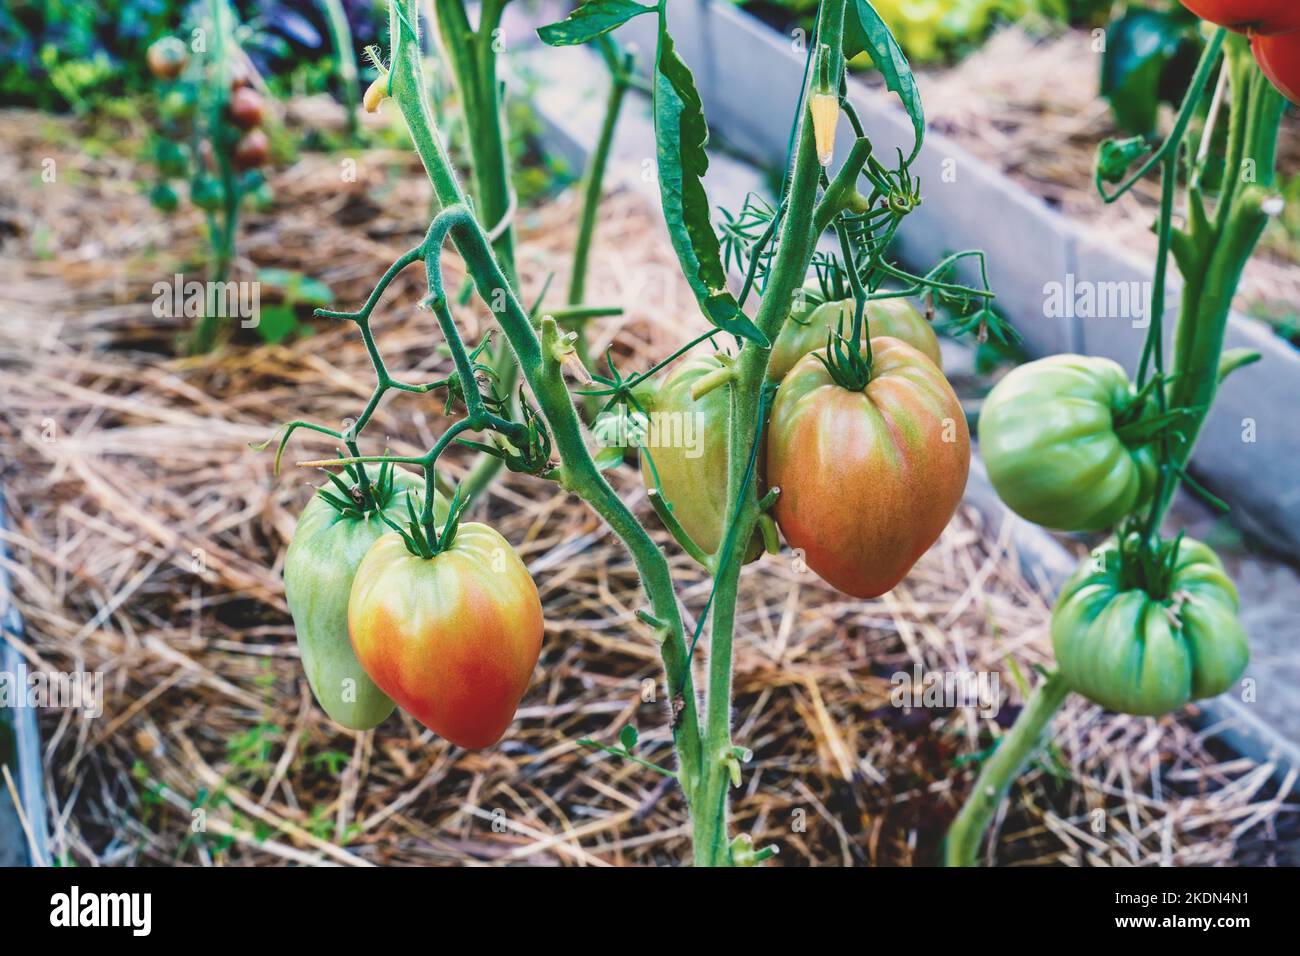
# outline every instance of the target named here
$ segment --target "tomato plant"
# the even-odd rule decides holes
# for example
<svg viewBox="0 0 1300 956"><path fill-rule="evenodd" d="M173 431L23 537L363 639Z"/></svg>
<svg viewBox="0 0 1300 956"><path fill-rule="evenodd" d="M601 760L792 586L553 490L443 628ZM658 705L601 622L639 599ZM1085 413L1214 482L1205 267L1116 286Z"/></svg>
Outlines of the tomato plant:
<svg viewBox="0 0 1300 956"><path fill-rule="evenodd" d="M306 676L316 700L333 720L348 729L363 730L376 726L393 711L393 702L369 679L353 651L348 636L348 600L356 568L375 541L390 531L388 522L405 520L408 509L407 496L421 487L421 480L409 471L386 466L367 466L368 489L336 479L315 493L300 516L284 560L285 591ZM436 520L445 520L448 504L440 498L435 507Z"/></svg>
<svg viewBox="0 0 1300 956"><path fill-rule="evenodd" d="M526 568L507 541L487 525L470 523L459 526L446 549L428 558L410 553L401 536L390 532L374 542L357 569L348 603L348 628L357 658L379 688L420 722L453 743L478 750L499 741L514 716L540 653L544 619L537 589Z"/></svg>
<svg viewBox="0 0 1300 956"><path fill-rule="evenodd" d="M1052 614L1052 633L1058 668L1048 672L982 769L946 840L945 857L951 865L974 865L985 828L1072 688L1108 708L1144 715L1163 714L1194 699L1223 693L1242 675L1249 654L1237 613L1237 593L1216 556L1206 546L1180 537L1168 542L1160 534L1165 515L1180 484L1223 511L1226 506L1194 481L1186 466L1222 379L1260 357L1256 352L1223 349L1232 304L1243 270L1271 216L1281 207L1276 168L1278 135L1286 103L1254 65L1248 38L1219 29L1209 40L1167 138L1157 147L1139 139L1101 144L1095 181L1104 203L1116 202L1155 168L1161 172L1161 209L1155 230L1159 240L1146 340L1137 367L1135 395L1124 372L1101 360L1068 356L1031 364L1008 377L989 398L980 426L996 487L1018 511L1068 527L1116 527L1116 541L1097 552L1067 583ZM1278 29L1285 11L1300 13L1294 4L1238 3L1187 5L1231 25ZM1171 259L1184 279L1171 353L1165 347L1167 272ZM1204 187L1204 173L1211 167L1253 170L1250 177L1227 176L1213 193ZM1217 88L1204 132L1195 138L1187 133L1211 88ZM1221 112L1242 135L1213 136ZM1100 490L1089 504L1070 506L1066 491L1087 499ZM1175 209L1181 210L1182 226L1175 229Z"/></svg>
<svg viewBox="0 0 1300 956"><path fill-rule="evenodd" d="M177 207L172 180L188 178L190 202L206 213L210 280L224 283L232 267L239 214L246 198L261 204L269 187L256 170L267 163L271 146L261 126L266 116L264 99L253 87L246 67L239 58L235 14L228 0L209 0L194 7L194 27L202 30L206 43L191 53L178 37L162 37L149 48L148 60L156 81L159 127L153 155L160 179L149 195L156 208L169 213ZM205 313L198 320L186 345L190 353L210 351L218 342L221 316Z"/></svg>
<svg viewBox="0 0 1300 956"><path fill-rule="evenodd" d="M612 311L580 303L583 282L572 281L566 305L525 304L514 268L494 54L499 5L486 5L476 30L455 0L434 5L442 36L464 38L444 50L467 108L472 205L430 111L414 0L390 4L391 54L366 100L372 107L387 99L400 112L429 178L438 211L421 242L397 258L354 313L319 309L317 315L355 323L372 361L377 382L364 411L347 433L305 422L289 422L280 440L305 427L340 441L347 453L302 465L338 469L379 463L420 468L425 479L419 512L408 494L408 519L372 546L356 573L348 601L351 639L357 658L379 689L435 731L468 746L488 746L506 730L537 658L542 612L531 577L503 539L485 526L458 522L478 485L473 474L459 485L441 531L432 509L440 456L454 443L475 448L516 472L558 485L587 503L627 547L641 581L646 602L635 617L662 655L676 764L668 768L630 753L639 735L621 733L622 749L602 748L676 781L689 809L697 865L754 865L776 852L732 831L727 794L742 778L746 751L733 742L731 668L741 570L759 540L778 545L770 511L788 509L787 534L833 582L859 593L891 587L939 534L961 495L969 459L969 439L960 406L935 362L900 340L871 336L867 289L895 288L900 297L930 296L955 310L958 331L1006 338L1007 326L994 314L982 253L955 253L919 275L883 258L889 239L921 200L911 166L921 149L926 124L907 62L869 3L822 0L781 201L775 207L755 197L715 226L703 180L707 128L692 73L674 46L664 6L586 4L538 32L549 45L597 44L610 55L612 89L600 142L607 144L622 86L635 84L628 60L607 43L606 34L634 16L654 15L659 29L652 69L657 168L669 239L708 329L644 371L626 375L609 353L594 370L582 334L585 320ZM710 572L711 591L689 634L668 557L602 472L621 463L619 448L593 456L567 375L577 379L587 414L634 410L686 415L702 437L703 469L680 447L647 448L646 468L666 492L650 496L669 530ZM371 315L395 276L420 261L429 287L423 303L437 317L455 374L426 384L398 381L388 369L371 329ZM854 317L824 351L803 358L778 387L769 374L770 358L801 287L813 272L834 274ZM888 167L876 157L842 85L845 61L865 52L879 64L911 117L916 141ZM360 443L376 406L390 390L445 393L444 411L464 410L422 455L361 454ZM506 342L465 344L451 311L441 261L450 242ZM842 539L883 530L863 569L805 539L809 516L838 522ZM594 224L589 203L600 191L591 173L574 267L581 275ZM831 133L842 111L857 135L837 165ZM692 658L707 627L709 681L697 695ZM654 376L706 342L716 354L712 359L688 358L654 391ZM819 431L842 445L833 460L812 438ZM763 462L780 470L782 487L763 487ZM834 496L855 499L875 514L851 514ZM839 240L837 255L816 250L824 232ZM873 455L857 441L884 441L893 454ZM734 291L724 262L746 278ZM843 424L818 412L843 408ZM965 266L980 282L962 282Z"/></svg>
<svg viewBox="0 0 1300 956"><path fill-rule="evenodd" d="M1199 17L1212 23L1238 31L1266 35L1287 33L1300 30L1300 5L1293 0L1180 0L1184 5Z"/></svg>
<svg viewBox="0 0 1300 956"><path fill-rule="evenodd" d="M1254 57L1260 68L1277 90L1293 103L1300 105L1300 31L1287 34L1274 36L1264 35L1251 36L1251 46Z"/></svg>
<svg viewBox="0 0 1300 956"><path fill-rule="evenodd" d="M821 304L805 315L793 311L774 344L768 367L769 379L779 382L804 355L825 347L832 332L847 334L854 317L855 300L849 299ZM915 306L902 297L867 301L865 321L869 337L894 337L914 347L942 369L942 362L938 340L932 328Z"/></svg>
<svg viewBox="0 0 1300 956"><path fill-rule="evenodd" d="M1242 674L1248 659L1247 640L1238 618L1238 593L1216 555L1206 545L1184 538L1170 544L1146 562L1132 550L1142 545L1135 534L1122 551L1113 544L1095 553L1064 586L1053 610L1051 628L1053 647L1063 677L1072 689L1111 710L1140 715L1162 715L1197 699L1216 696L1229 688Z"/></svg>
<svg viewBox="0 0 1300 956"><path fill-rule="evenodd" d="M872 338L869 381L861 388L849 388L834 380L823 350L803 357L783 379L772 410L767 455L767 481L780 491L775 507L776 521L789 545L805 552L808 567L837 589L859 598L875 597L893 588L943 531L960 501L969 469L970 445L965 415L948 381L926 356L898 339Z"/></svg>
<svg viewBox="0 0 1300 956"><path fill-rule="evenodd" d="M1062 531L1106 530L1149 501L1156 484L1156 460L1149 436L1123 437L1126 422L1130 429L1140 425L1138 416L1147 401L1137 397L1123 368L1109 359L1077 355L1056 355L1017 367L995 386L981 409L978 426L981 453L994 488L1007 506L1029 521Z"/></svg>

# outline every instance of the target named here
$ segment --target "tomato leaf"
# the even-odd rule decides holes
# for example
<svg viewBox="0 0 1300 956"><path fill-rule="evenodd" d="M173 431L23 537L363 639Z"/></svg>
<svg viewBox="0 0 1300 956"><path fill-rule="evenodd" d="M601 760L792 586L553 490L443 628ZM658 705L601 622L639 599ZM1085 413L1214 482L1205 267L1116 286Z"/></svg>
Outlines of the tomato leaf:
<svg viewBox="0 0 1300 956"><path fill-rule="evenodd" d="M557 46L584 44L618 27L634 17L644 13L653 13L657 8L626 0L589 0L575 9L565 20L540 27L537 31L539 37L548 45Z"/></svg>
<svg viewBox="0 0 1300 956"><path fill-rule="evenodd" d="M629 752L635 748L639 738L638 732L634 725L625 725L620 732L620 741L623 747Z"/></svg>
<svg viewBox="0 0 1300 956"><path fill-rule="evenodd" d="M654 117L658 174L663 208L671 240L689 284L707 318L717 327L765 347L770 344L766 337L741 310L734 296L726 288L726 273L721 261L721 246L709 216L709 200L701 179L709 166L707 153L708 129L692 73L676 51L661 14L653 87Z"/></svg>
<svg viewBox="0 0 1300 956"><path fill-rule="evenodd" d="M1108 27L1102 63L1100 91L1109 101L1117 123L1122 129L1145 135L1154 131L1162 95L1161 80L1167 68L1176 58L1187 34L1186 25L1177 17L1163 11L1140 8L1131 8Z"/></svg>
<svg viewBox="0 0 1300 956"><path fill-rule="evenodd" d="M269 344L276 344L282 341L295 331L299 324L293 307L285 304L277 304L263 307L259 311L257 330L263 341Z"/></svg>
<svg viewBox="0 0 1300 956"><path fill-rule="evenodd" d="M900 46L887 25L868 0L854 0L846 7L843 36L843 54L846 60L864 52L868 54L883 77L888 89L898 95L911 119L915 134L915 142L908 163L919 153L924 137L925 122L922 100L909 64Z"/></svg>

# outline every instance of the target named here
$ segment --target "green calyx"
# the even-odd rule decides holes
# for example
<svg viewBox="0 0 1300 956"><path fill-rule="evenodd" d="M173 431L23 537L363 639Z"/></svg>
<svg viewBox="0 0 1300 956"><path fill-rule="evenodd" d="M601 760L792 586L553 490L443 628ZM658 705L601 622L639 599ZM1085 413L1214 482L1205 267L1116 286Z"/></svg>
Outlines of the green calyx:
<svg viewBox="0 0 1300 956"><path fill-rule="evenodd" d="M384 516L384 521L400 535L408 551L416 557L430 559L447 550L453 545L462 515L470 500L463 497L459 487L447 509L441 534L437 531L436 522L437 512L442 504L436 492L431 502L426 497L424 505L417 512L418 493L412 492L406 499L408 521L404 527Z"/></svg>
<svg viewBox="0 0 1300 956"><path fill-rule="evenodd" d="M318 495L332 506L343 517L354 520L365 520L371 513L383 511L391 501L395 490L393 464L385 462L381 466L377 477L372 481L362 481L361 470L365 465L353 464L345 465L345 473L352 481L351 485L335 474L327 472L327 477L336 490L332 492L324 487L318 490Z"/></svg>
<svg viewBox="0 0 1300 956"><path fill-rule="evenodd" d="M820 351L813 353L823 365L834 382L847 390L859 392L866 388L871 380L873 359L870 341L868 339L861 348L856 347L839 331L834 331L828 337L827 346L824 352Z"/></svg>

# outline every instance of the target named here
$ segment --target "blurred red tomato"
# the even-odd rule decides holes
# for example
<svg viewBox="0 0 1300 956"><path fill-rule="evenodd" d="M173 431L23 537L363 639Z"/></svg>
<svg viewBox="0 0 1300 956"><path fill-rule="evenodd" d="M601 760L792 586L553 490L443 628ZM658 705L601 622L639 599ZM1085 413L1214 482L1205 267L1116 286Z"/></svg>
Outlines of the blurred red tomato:
<svg viewBox="0 0 1300 956"><path fill-rule="evenodd" d="M1293 103L1300 105L1300 32L1277 36L1252 36L1252 50L1259 66L1276 88Z"/></svg>
<svg viewBox="0 0 1300 956"><path fill-rule="evenodd" d="M1300 3L1295 0L1180 0L1185 6L1204 20L1244 33L1261 34L1280 34L1300 30Z"/></svg>

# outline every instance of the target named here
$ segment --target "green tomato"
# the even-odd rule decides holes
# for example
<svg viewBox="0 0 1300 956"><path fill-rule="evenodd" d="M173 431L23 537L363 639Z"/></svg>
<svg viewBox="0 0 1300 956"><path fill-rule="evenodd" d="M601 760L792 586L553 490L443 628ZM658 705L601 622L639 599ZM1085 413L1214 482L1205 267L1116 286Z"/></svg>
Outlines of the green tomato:
<svg viewBox="0 0 1300 956"><path fill-rule="evenodd" d="M1149 445L1129 447L1116 432L1117 418L1131 413L1135 396L1125 371L1116 363L1105 358L1074 355L1056 355L1022 365L1007 375L989 394L980 413L978 432L981 452L994 488L1007 506L1027 520L1051 528L1070 531L1096 531L1110 528L1149 501L1157 479L1156 455Z"/></svg>
<svg viewBox="0 0 1300 956"><path fill-rule="evenodd" d="M222 201L221 188L213 177L201 174L190 183L190 198L192 203L199 208L209 211L217 209Z"/></svg>
<svg viewBox="0 0 1300 956"><path fill-rule="evenodd" d="M1178 709L1191 700L1215 696L1228 689L1241 676L1248 661L1248 643L1238 617L1238 593L1213 550L1201 543L1185 538L1180 542L1166 596L1157 599L1143 589L1124 584L1117 547L1112 543L1083 564L1064 587L1051 616L1051 636L1060 671L1072 689L1108 709L1136 715L1160 715Z"/></svg>
<svg viewBox="0 0 1300 956"><path fill-rule="evenodd" d="M664 379L652 401L648 444L641 451L641 471L647 490L658 488L681 526L706 553L715 554L720 548L727 515L728 435L729 398L727 386L716 387L696 400L691 397L691 387L705 376L724 367L723 362L713 355L687 359ZM745 560L755 559L762 550L762 537L756 533Z"/></svg>
<svg viewBox="0 0 1300 956"><path fill-rule="evenodd" d="M293 619L304 670L316 700L335 722L352 730L365 730L378 725L393 711L394 703L373 683L356 658L348 634L348 601L356 569L375 541L392 530L374 510L361 520L345 516L321 496L315 494L301 515L286 555L284 572L286 597ZM423 478L405 470L394 471L391 494L382 513L403 527L408 522L407 495L423 489ZM441 525L447 515L447 504L440 495L435 498L435 515ZM371 482L378 481L379 467L366 466ZM332 484L322 488L337 494Z"/></svg>
<svg viewBox="0 0 1300 956"><path fill-rule="evenodd" d="M831 331L839 331L846 337L850 335L856 304L850 300L822 303L806 315L795 309L782 327L773 348L768 367L768 380L779 382L802 357L814 351L826 348ZM941 369L942 364L937 336L922 314L905 298L893 298L866 302L864 320L870 338L886 336L896 338L917 349Z"/></svg>
<svg viewBox="0 0 1300 956"><path fill-rule="evenodd" d="M171 213L177 208L179 200L175 190L166 182L159 182L150 190L149 197L151 204L161 211L167 213Z"/></svg>
<svg viewBox="0 0 1300 956"><path fill-rule="evenodd" d="M193 115L195 103L192 91L176 88L168 91L163 97L159 105L160 116L171 124L187 120Z"/></svg>
<svg viewBox="0 0 1300 956"><path fill-rule="evenodd" d="M154 150L156 164L161 174L167 177L183 177L187 171L187 160L186 153L183 147L176 143L166 139L159 138L155 143Z"/></svg>

